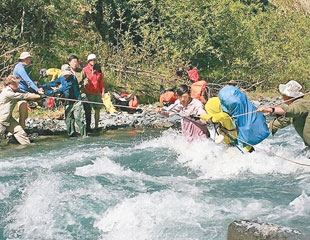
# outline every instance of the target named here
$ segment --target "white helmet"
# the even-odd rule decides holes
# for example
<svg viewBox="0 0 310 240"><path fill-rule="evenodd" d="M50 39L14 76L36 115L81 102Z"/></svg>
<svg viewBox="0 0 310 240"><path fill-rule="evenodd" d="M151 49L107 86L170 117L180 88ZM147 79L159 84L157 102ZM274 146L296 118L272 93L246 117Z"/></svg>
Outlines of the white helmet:
<svg viewBox="0 0 310 240"><path fill-rule="evenodd" d="M89 54L87 58L87 61L96 60L96 55L94 54Z"/></svg>

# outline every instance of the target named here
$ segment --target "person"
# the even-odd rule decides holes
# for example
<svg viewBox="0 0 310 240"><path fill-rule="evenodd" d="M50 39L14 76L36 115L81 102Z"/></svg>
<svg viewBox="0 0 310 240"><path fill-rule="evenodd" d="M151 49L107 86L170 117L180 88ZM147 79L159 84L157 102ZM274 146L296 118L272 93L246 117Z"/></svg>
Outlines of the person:
<svg viewBox="0 0 310 240"><path fill-rule="evenodd" d="M245 93L238 88L230 85L227 85L221 89L218 94L221 103L221 107L222 111L226 113L233 118L234 123L238 128L238 137L236 140L246 148L246 150L250 152L254 150L252 146L261 142L268 137L270 133L267 126L264 115L261 113L256 113L257 108L250 100Z"/></svg>
<svg viewBox="0 0 310 240"><path fill-rule="evenodd" d="M48 81L53 81L58 78L60 78L61 74L61 69L55 68L51 68L47 69L41 69L40 72L40 76L41 80L43 78L48 78Z"/></svg>
<svg viewBox="0 0 310 240"><path fill-rule="evenodd" d="M238 134L238 130L234 123L232 119L227 113L223 112L222 108L221 107L221 103L219 97L211 97L205 105L205 109L207 113L206 115L200 115L199 118L207 122L212 122L216 128L217 136L222 136L224 137L219 137L216 139L216 143L221 143L223 140L225 144L230 145L236 145L236 141Z"/></svg>
<svg viewBox="0 0 310 240"><path fill-rule="evenodd" d="M51 95L55 93L61 93L65 96L63 97L75 100L82 100L79 90L79 87L76 78L73 77L72 73L68 64L64 64L61 68L61 77L49 83L43 85L43 89L53 88L50 90L46 90L46 95ZM65 119L67 127L67 132L69 136L76 136L75 123L77 124L81 136L86 136L86 129L85 125L83 121L84 115L84 111L82 103L79 101L71 101L67 100L65 104L66 104L65 109Z"/></svg>
<svg viewBox="0 0 310 240"><path fill-rule="evenodd" d="M191 98L190 93L190 89L187 85L183 84L178 87L176 91L178 96L178 99L173 106L172 104L167 111L163 111L162 107L155 110L162 115L167 117L171 117L176 114L182 117L181 124L183 134L190 143L194 140L208 138L210 135L205 121L191 119L190 115L203 115L207 114L204 109L203 105L199 100Z"/></svg>
<svg viewBox="0 0 310 240"><path fill-rule="evenodd" d="M102 99L104 98L105 88L104 88L102 72L101 71L99 64L97 64L97 59L95 54L89 54L87 60L87 65L83 68L83 72L84 74L83 79L87 79L88 83L84 90L85 91L87 100L92 102L103 103ZM91 109L92 107L95 111L95 129L98 129L98 127L100 115L101 104L89 104L90 108L89 108L85 111L86 117L86 126L87 130L90 130L91 122Z"/></svg>
<svg viewBox="0 0 310 240"><path fill-rule="evenodd" d="M160 96L159 101L162 106L168 106L175 103L175 102L178 98L175 91L171 90L166 90L168 91L164 91Z"/></svg>
<svg viewBox="0 0 310 240"><path fill-rule="evenodd" d="M296 80L292 80L287 83L279 85L279 91L282 95L284 102L285 100L286 105L284 104L279 106L269 107L260 107L256 112L265 113L269 113L273 114L277 116L277 118L270 122L268 126L273 136L277 131L279 129L281 129L291 124L293 124L294 127L299 136L302 138L306 146L309 147L310 145L310 100L304 99L304 95L301 91L302 87Z"/></svg>
<svg viewBox="0 0 310 240"><path fill-rule="evenodd" d="M70 67L71 72L72 70L73 75L77 77L77 74L81 71L80 67L81 68L80 64L79 59L76 55L71 55L68 59L68 63Z"/></svg>
<svg viewBox="0 0 310 240"><path fill-rule="evenodd" d="M39 88L29 76L27 70L26 72L26 67L30 65L32 62L32 57L30 53L28 52L22 52L20 55L19 59L19 63L15 66L13 71L13 75L18 77L21 78L18 87L21 92L26 92L43 94L44 92L42 88ZM25 122L28 117L28 106L26 101L18 101L17 103L20 116L19 117L19 123L24 129L25 127Z"/></svg>
<svg viewBox="0 0 310 240"><path fill-rule="evenodd" d="M20 144L25 145L31 143L26 133L20 124L12 117L12 113L17 101L24 99L38 99L42 97L38 94L30 93L24 93L18 92L18 87L21 80L19 77L10 75L4 79L5 87L0 94L0 140L4 138L5 133L8 132L12 133L16 139Z"/></svg>
<svg viewBox="0 0 310 240"><path fill-rule="evenodd" d="M28 65L29 67L32 62L32 57L29 52L22 52L19 58L19 63L15 66L13 71L13 75L21 78L21 79L18 86L19 90L23 92L29 92L43 94L44 92L42 88L38 88L38 87L35 83L29 76L26 70L26 68Z"/></svg>

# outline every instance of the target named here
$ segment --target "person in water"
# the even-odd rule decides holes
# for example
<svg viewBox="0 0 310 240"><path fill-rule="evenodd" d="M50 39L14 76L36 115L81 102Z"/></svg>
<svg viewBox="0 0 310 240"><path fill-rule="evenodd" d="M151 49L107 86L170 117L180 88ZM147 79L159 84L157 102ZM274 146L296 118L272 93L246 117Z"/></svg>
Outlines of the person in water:
<svg viewBox="0 0 310 240"><path fill-rule="evenodd" d="M207 114L199 116L201 120L203 120L207 122L211 122L215 125L218 136L223 136L217 138L216 143L220 143L220 142L224 141L225 144L230 145L235 145L238 134L238 130L234 124L232 118L226 113L222 111L221 107L221 103L219 97L211 97L205 105L205 109L207 113Z"/></svg>
<svg viewBox="0 0 310 240"><path fill-rule="evenodd" d="M25 145L31 143L26 133L20 124L13 118L12 113L17 101L24 99L38 99L41 97L39 94L29 93L24 93L18 92L18 88L21 78L11 75L4 79L4 83L5 87L0 94L0 142L4 137L7 131L8 132L12 133L16 139L20 144Z"/></svg>
<svg viewBox="0 0 310 240"><path fill-rule="evenodd" d="M304 95L301 91L302 87L297 81L292 80L287 83L279 85L279 91L282 95L283 99L287 105L276 106L270 107L260 107L256 112L276 114L277 118L270 122L268 126L273 136L277 131L279 129L281 129L291 124L292 124L299 135L303 140L306 146L309 147L310 145L310 100L304 99Z"/></svg>
<svg viewBox="0 0 310 240"><path fill-rule="evenodd" d="M175 104L170 106L166 111L162 108L156 109L160 114L167 117L171 117L178 114L182 118L181 123L182 131L187 140L190 142L197 139L201 139L208 138L210 135L209 131L208 131L206 122L201 120L195 120L190 117L192 115L202 115L207 114L202 103L199 100L191 98L191 94L190 89L187 85L183 84L178 87L176 91L178 98Z"/></svg>

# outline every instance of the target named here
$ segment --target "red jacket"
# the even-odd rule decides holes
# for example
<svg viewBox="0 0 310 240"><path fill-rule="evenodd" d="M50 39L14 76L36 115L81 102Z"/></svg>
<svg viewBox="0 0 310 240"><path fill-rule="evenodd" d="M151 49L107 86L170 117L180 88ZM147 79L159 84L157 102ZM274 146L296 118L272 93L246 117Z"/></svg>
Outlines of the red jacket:
<svg viewBox="0 0 310 240"><path fill-rule="evenodd" d="M88 86L84 88L84 92L88 94L92 94L95 95L100 94L105 91L104 85L103 84L103 80L102 73L101 73L96 70L94 70L92 65L88 63L87 63L86 67L83 68L83 70L88 80L89 80L88 85Z"/></svg>

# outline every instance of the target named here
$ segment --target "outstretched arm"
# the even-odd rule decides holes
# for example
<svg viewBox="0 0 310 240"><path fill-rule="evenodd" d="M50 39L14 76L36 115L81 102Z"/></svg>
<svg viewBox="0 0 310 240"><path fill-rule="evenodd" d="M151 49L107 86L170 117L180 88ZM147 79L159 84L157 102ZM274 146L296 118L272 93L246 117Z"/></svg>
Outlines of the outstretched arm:
<svg viewBox="0 0 310 240"><path fill-rule="evenodd" d="M282 107L276 106L278 107L261 107L256 110L257 113L271 113L279 115L284 115L286 113L284 109Z"/></svg>

